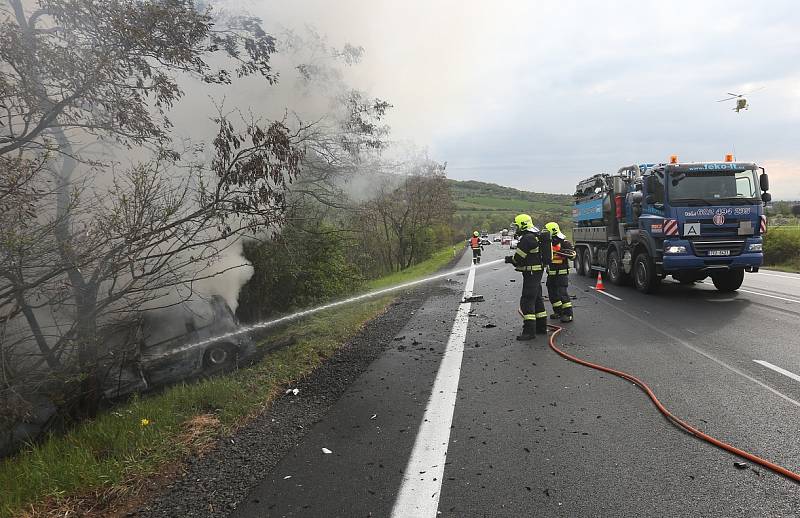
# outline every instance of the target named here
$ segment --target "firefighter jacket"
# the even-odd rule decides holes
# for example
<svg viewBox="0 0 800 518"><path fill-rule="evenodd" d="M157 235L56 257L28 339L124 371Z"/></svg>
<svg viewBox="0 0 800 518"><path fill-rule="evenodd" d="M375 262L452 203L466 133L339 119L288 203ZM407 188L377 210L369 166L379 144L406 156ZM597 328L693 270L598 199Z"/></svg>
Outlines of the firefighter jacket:
<svg viewBox="0 0 800 518"><path fill-rule="evenodd" d="M569 274L569 260L574 259L576 255L574 248L571 242L554 235L551 246L551 256L549 270L549 275L565 275Z"/></svg>
<svg viewBox="0 0 800 518"><path fill-rule="evenodd" d="M517 271L525 272L542 271L542 256L540 252L540 244L536 233L525 231L519 239L515 253L512 257L511 261Z"/></svg>
<svg viewBox="0 0 800 518"><path fill-rule="evenodd" d="M481 238L473 236L469 239L470 246L473 250L478 249L482 249L481 242Z"/></svg>

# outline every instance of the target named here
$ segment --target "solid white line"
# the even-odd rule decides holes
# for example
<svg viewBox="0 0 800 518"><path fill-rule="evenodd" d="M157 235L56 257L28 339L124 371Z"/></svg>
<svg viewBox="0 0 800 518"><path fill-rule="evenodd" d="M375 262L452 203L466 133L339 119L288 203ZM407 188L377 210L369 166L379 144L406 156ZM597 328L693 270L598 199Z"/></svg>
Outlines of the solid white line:
<svg viewBox="0 0 800 518"><path fill-rule="evenodd" d="M752 294L781 300L796 303L800 303L800 300L781 297L757 292L739 288L738 291Z"/></svg>
<svg viewBox="0 0 800 518"><path fill-rule="evenodd" d="M436 376L430 397L415 442L391 516L395 518L417 517L424 518L436 518L454 410L455 406L471 303L464 303L459 306L443 358ZM470 269L463 297L471 297L474 285L475 267Z"/></svg>
<svg viewBox="0 0 800 518"><path fill-rule="evenodd" d="M752 360L756 363L773 370L799 382L800 382L800 375L798 375L782 368L774 365L766 361L760 360Z"/></svg>
<svg viewBox="0 0 800 518"><path fill-rule="evenodd" d="M605 291L595 289L596 292L601 293L615 300L619 301L623 300L622 299Z"/></svg>
<svg viewBox="0 0 800 518"><path fill-rule="evenodd" d="M753 274L757 277L762 275L769 276L778 277L796 280L800 280L800 276L796 275L784 275L772 273L767 273L762 270L761 270L755 274Z"/></svg>
<svg viewBox="0 0 800 518"><path fill-rule="evenodd" d="M797 401L735 367L730 365L680 338L669 333L625 310L616 305L597 299L615 309L630 318L666 337L678 343L700 355L737 374L742 377L758 385L791 404L800 408L800 402Z"/></svg>

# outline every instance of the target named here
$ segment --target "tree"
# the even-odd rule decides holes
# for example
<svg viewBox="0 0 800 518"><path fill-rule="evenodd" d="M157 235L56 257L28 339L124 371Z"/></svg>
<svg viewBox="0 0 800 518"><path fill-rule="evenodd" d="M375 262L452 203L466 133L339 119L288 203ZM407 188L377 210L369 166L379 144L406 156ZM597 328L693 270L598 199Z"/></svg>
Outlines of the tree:
<svg viewBox="0 0 800 518"><path fill-rule="evenodd" d="M184 77L210 85L230 84L235 78L256 75L272 85L278 77L269 64L276 43L252 16L228 16L217 25L209 8L201 11L189 0L40 0L26 7L21 0L9 0L0 15L0 157L13 173L2 180L13 187L2 198L32 217L16 219L3 227L0 302L5 323L21 314L48 367L63 379L79 379L82 413L93 414L99 399L104 325L163 294L165 287L189 284L204 274L194 267L212 262L234 235L280 224L287 186L296 175L303 154L298 133L290 131L284 120L265 124L243 120L242 130L221 114L211 162L183 161L171 142L168 110L184 96L178 80ZM120 173L87 151L93 142L151 150L153 158ZM209 65L215 55L223 56L224 67ZM46 326L42 321L44 308L52 310Z"/></svg>

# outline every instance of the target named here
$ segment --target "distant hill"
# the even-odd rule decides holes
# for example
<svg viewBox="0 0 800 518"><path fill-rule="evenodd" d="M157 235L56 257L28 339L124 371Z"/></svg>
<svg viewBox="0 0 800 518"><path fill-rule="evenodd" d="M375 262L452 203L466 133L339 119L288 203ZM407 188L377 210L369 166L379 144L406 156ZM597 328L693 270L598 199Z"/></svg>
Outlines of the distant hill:
<svg viewBox="0 0 800 518"><path fill-rule="evenodd" d="M542 226L548 221L556 221L566 230L570 229L573 200L571 195L530 192L485 182L448 180L455 206L454 224L457 231L466 235L477 229L493 232L509 227L515 216L520 213L527 213L531 215L536 225Z"/></svg>

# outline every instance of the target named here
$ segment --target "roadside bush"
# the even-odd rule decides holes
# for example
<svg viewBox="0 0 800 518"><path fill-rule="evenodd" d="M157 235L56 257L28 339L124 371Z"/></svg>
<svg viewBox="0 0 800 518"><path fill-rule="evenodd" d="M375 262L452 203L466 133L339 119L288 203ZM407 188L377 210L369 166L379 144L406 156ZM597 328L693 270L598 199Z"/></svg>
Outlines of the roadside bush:
<svg viewBox="0 0 800 518"><path fill-rule="evenodd" d="M253 266L255 272L239 293L237 316L243 322L254 322L281 313L337 298L357 290L364 282L358 270L346 257L346 246L341 236L330 228L319 228L314 233L286 231L275 240L245 243L243 251L244 256Z"/></svg>
<svg viewBox="0 0 800 518"><path fill-rule="evenodd" d="M764 243L765 263L768 265L793 264L795 265L800 264L800 228L796 227L771 227L764 237Z"/></svg>

